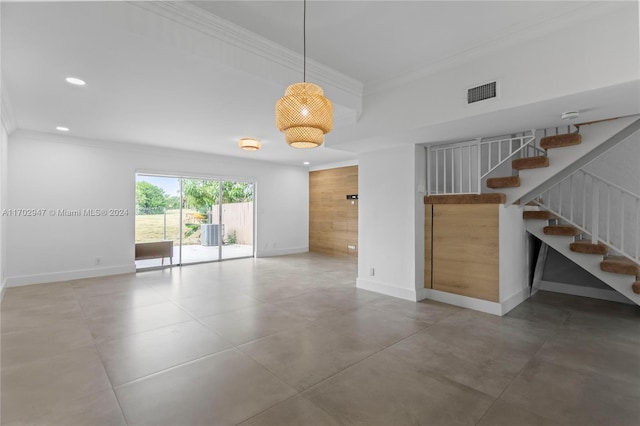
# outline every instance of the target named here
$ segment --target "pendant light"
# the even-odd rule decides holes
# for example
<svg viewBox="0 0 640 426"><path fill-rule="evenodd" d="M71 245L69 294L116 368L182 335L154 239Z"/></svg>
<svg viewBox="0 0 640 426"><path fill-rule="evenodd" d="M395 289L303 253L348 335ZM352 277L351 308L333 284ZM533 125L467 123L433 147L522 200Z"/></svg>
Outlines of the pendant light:
<svg viewBox="0 0 640 426"><path fill-rule="evenodd" d="M306 0L304 0L303 9L303 82L290 85L285 92L285 96L278 100L275 107L276 125L279 130L285 133L286 143L295 148L314 148L319 146L323 143L324 135L332 130L332 102L324 97L322 88L318 85L306 82Z"/></svg>

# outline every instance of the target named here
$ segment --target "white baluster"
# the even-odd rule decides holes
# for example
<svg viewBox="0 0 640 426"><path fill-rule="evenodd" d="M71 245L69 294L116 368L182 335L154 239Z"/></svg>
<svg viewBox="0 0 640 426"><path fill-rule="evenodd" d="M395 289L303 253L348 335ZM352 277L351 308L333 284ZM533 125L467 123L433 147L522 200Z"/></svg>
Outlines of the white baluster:
<svg viewBox="0 0 640 426"><path fill-rule="evenodd" d="M599 187L598 182L591 180L593 181L592 204L592 244L598 244L599 226Z"/></svg>

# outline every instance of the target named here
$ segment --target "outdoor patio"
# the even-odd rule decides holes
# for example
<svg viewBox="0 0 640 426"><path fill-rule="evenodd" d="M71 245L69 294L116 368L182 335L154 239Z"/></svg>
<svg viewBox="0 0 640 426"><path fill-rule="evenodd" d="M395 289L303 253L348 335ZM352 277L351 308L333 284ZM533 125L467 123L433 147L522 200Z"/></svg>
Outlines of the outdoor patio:
<svg viewBox="0 0 640 426"><path fill-rule="evenodd" d="M253 256L253 246L239 244L223 245L220 259L219 258L219 246L205 246L198 244L186 245L182 246L182 262L180 259L180 246L174 246L174 256L172 262L167 258L164 259L164 266L176 265L180 263L185 264L220 260ZM146 260L138 260L135 262L137 270L158 267L163 265L162 259L150 259Z"/></svg>

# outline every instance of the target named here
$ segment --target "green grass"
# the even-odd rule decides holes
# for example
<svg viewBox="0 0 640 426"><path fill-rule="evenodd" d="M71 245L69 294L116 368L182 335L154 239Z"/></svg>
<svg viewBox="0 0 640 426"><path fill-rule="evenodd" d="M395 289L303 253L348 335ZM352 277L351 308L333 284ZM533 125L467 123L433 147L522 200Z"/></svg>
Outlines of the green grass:
<svg viewBox="0 0 640 426"><path fill-rule="evenodd" d="M164 214L159 214L155 215L136 215L135 220L135 243L159 241L164 239ZM174 240L174 245L179 245L180 239L179 231L180 227L180 214L179 210L168 210L166 216L166 240ZM194 234L188 237L183 237L183 245L189 245L200 244L200 231L196 231ZM193 220L193 215L197 212L192 210L183 210L183 223L198 223Z"/></svg>

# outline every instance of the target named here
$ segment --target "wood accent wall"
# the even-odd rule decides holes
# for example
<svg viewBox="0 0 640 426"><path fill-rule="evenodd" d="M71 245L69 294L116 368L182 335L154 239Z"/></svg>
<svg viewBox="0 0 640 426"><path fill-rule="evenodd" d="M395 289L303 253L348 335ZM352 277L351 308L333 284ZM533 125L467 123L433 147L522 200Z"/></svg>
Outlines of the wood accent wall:
<svg viewBox="0 0 640 426"><path fill-rule="evenodd" d="M495 302L499 302L499 213L497 204L426 204L425 209L425 287L447 292ZM432 211L432 221L428 216Z"/></svg>
<svg viewBox="0 0 640 426"><path fill-rule="evenodd" d="M358 200L346 200L346 194L358 194L358 166L351 166L310 172L309 181L309 251L336 256L357 256L358 232ZM356 250L348 249L349 244L355 246Z"/></svg>

